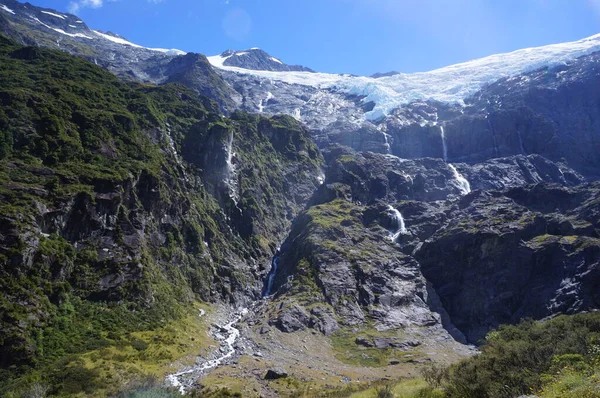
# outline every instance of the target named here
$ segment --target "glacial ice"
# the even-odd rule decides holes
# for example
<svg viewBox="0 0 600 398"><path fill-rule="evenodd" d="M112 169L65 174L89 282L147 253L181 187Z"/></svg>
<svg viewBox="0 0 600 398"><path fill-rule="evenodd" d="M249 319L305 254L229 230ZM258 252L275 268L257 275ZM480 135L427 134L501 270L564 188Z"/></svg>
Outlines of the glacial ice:
<svg viewBox="0 0 600 398"><path fill-rule="evenodd" d="M600 34L577 41L519 50L510 53L494 55L426 72L407 74L403 73L377 79L368 77L337 74L302 72L282 72L249 70L237 67L223 66L225 58L220 56L208 57L210 63L215 67L241 74L247 74L287 83L314 87L321 89L328 89L342 93L364 96L363 103L374 102L375 106L371 111L364 113L367 120L376 120L390 113L393 109L416 100L433 100L449 103L463 103L464 99L475 93L484 85L505 77L509 77L548 66L563 64L580 57L600 50Z"/></svg>

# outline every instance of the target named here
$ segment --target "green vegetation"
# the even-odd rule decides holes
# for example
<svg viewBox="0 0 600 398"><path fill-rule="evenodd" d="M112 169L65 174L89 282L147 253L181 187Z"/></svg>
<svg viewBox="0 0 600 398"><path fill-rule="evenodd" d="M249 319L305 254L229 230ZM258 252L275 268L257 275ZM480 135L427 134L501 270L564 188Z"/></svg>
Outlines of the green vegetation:
<svg viewBox="0 0 600 398"><path fill-rule="evenodd" d="M220 117L217 105L177 83L159 87L121 82L110 73L82 59L56 51L18 45L0 36L0 290L0 396L18 396L40 386L53 396L100 396L117 393L132 382L149 376L162 377L170 363L210 343L201 338L177 338L185 328L202 337L205 327L192 326L190 310L198 302L230 297L235 289L246 289L248 276L236 266L243 259L268 259L294 211L288 198L293 186L314 180L322 160L307 131L291 117L262 118L238 112L230 118ZM224 146L233 134L239 201L232 202L223 183L225 163Z"/></svg>
<svg viewBox="0 0 600 398"><path fill-rule="evenodd" d="M541 322L526 320L517 325L503 326L489 333L480 354L447 367L432 365L421 370L423 377L380 385L375 385L361 391L342 390L335 396L359 398L393 397L398 398L512 398L520 396L535 396L541 398L600 398L600 312L573 315L564 315Z"/></svg>
<svg viewBox="0 0 600 398"><path fill-rule="evenodd" d="M527 320L515 326L502 326L497 330L489 333L480 355L462 361L445 369L433 368L423 373L430 385L430 391L444 397L479 398L497 398L534 394L543 398L574 397L600 397L600 313L565 315L542 322Z"/></svg>
<svg viewBox="0 0 600 398"><path fill-rule="evenodd" d="M351 329L343 329L338 331L331 336L332 345L338 359L343 362L351 365L369 367L379 367L388 366L392 360L399 363L411 361L422 358L422 353L415 351L409 351L390 347L386 348L367 347L356 343L357 336L366 340L372 340L376 338L398 338L402 337L402 332L392 330L384 332L377 331L373 326L366 325L358 331Z"/></svg>

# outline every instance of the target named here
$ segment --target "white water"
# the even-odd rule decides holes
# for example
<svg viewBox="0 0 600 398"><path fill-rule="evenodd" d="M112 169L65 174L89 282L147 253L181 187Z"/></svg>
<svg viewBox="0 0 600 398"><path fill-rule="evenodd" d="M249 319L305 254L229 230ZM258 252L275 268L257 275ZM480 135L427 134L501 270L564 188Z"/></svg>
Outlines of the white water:
<svg viewBox="0 0 600 398"><path fill-rule="evenodd" d="M267 95L265 99L261 100L261 101L258 106L259 110L259 113L263 113L264 109L264 108L268 103L269 100L275 97L273 95L271 92L267 92Z"/></svg>
<svg viewBox="0 0 600 398"><path fill-rule="evenodd" d="M465 195L471 192L471 187L469 182L462 174L458 172L454 165L450 164L448 164L449 167L452 171L454 175L454 180L455 178L457 188L460 190L462 195Z"/></svg>
<svg viewBox="0 0 600 398"><path fill-rule="evenodd" d="M391 146L389 142L389 134L383 132L384 138L385 143L386 151L387 154L391 154Z"/></svg>
<svg viewBox="0 0 600 398"><path fill-rule="evenodd" d="M397 227L396 231L390 236L390 241L395 242L401 234L402 235L407 234L408 232L405 225L405 222L401 213L396 209L390 205L388 205L388 209L392 214L392 219Z"/></svg>
<svg viewBox="0 0 600 398"><path fill-rule="evenodd" d="M321 171L319 175L317 177L317 181L318 185L322 185L324 182L326 178L325 174Z"/></svg>
<svg viewBox="0 0 600 398"><path fill-rule="evenodd" d="M237 184L235 176L235 167L232 161L234 155L232 146L233 144L233 131L231 131L226 148L225 148L227 156L226 160L227 170L225 181L229 189L230 196L233 201L237 206L238 199L237 188Z"/></svg>
<svg viewBox="0 0 600 398"><path fill-rule="evenodd" d="M445 133L444 128L441 124L440 127L440 132L442 141L443 151L443 158L444 162L447 162L448 157L447 154L447 146Z"/></svg>
<svg viewBox="0 0 600 398"><path fill-rule="evenodd" d="M185 168L181 159L175 147L175 144L171 135L171 132L169 128L166 135L169 147L183 175L185 181L189 181L188 177L187 176Z"/></svg>
<svg viewBox="0 0 600 398"><path fill-rule="evenodd" d="M185 390L191 386L197 377L201 376L206 371L218 367L226 360L235 354L235 350L234 345L240 335L240 331L235 327L243 317L248 313L248 309L244 308L236 314L233 320L224 326L218 326L218 328L223 330L227 333L227 337L223 340L219 348L216 352L222 354L215 359L206 361L198 365L183 371L173 374L167 376L166 381L170 386L178 388L181 394L185 394ZM203 309L200 315L204 315Z"/></svg>
<svg viewBox="0 0 600 398"><path fill-rule="evenodd" d="M267 286L264 293L263 297L265 298L270 296L272 292L273 285L278 268L280 259L279 250L278 250L272 260L271 269L269 272L267 279Z"/></svg>

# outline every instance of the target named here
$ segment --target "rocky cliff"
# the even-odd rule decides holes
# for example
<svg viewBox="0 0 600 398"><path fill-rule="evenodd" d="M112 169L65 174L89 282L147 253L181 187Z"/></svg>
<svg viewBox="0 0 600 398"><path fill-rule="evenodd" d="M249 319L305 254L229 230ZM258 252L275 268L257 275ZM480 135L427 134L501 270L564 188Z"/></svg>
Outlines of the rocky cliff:
<svg viewBox="0 0 600 398"><path fill-rule="evenodd" d="M593 288L598 282L598 184L586 185L583 177L574 171L535 155L497 159L472 166L464 164L451 165L436 159L403 160L387 155L354 152L340 149L326 153L329 164L326 181L311 200L312 207L298 218L279 255L274 292L300 301L308 309L320 302L326 302L328 307L312 314L298 307L279 313L272 322L284 331L296 330L309 326L328 334L340 327L373 323L380 329L442 328L456 340L477 343L491 328L527 317L542 318L557 313L570 313L597 308L599 303Z"/></svg>

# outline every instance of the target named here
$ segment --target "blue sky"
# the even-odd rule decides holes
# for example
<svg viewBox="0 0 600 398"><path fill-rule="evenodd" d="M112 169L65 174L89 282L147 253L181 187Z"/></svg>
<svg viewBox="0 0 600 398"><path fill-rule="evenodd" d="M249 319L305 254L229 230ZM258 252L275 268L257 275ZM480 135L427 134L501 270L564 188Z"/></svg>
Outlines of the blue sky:
<svg viewBox="0 0 600 398"><path fill-rule="evenodd" d="M173 48L213 55L228 49L259 47L290 64L301 64L319 71L365 75L393 70L404 72L424 71L496 53L536 46L580 39L600 32L600 0L29 0L32 4L65 12L74 10L91 28L118 33L136 43L147 46Z"/></svg>

